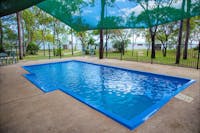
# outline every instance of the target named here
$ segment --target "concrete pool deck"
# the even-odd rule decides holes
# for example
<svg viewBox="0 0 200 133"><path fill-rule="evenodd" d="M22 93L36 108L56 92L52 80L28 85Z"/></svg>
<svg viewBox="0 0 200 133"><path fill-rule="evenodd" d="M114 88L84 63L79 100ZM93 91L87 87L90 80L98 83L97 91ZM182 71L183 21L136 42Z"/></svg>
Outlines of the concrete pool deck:
<svg viewBox="0 0 200 133"><path fill-rule="evenodd" d="M94 57L74 57L74 58L31 61L21 61L16 64L0 67L0 133L14 133L25 133L30 132L37 133L41 132L46 133L53 133L57 132L62 133L131 133L129 132L138 133L199 133L200 131L200 70L172 66L153 64L108 59L99 60ZM44 93L23 77L22 74L27 73L21 66L26 65L36 64L67 60L74 59L91 62L110 65L151 72L195 79L197 82L192 85L182 92L181 93L194 99L190 102L174 98L152 117L133 131L130 130L111 119L80 102L60 91L56 91L48 93Z"/></svg>

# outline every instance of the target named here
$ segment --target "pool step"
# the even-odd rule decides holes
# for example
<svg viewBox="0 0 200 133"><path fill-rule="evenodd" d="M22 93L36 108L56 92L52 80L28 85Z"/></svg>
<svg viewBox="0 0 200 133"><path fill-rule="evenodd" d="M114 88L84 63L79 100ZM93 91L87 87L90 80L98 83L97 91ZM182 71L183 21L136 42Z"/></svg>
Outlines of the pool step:
<svg viewBox="0 0 200 133"><path fill-rule="evenodd" d="M190 103L193 101L193 98L184 94L180 93L178 94L174 97L185 102Z"/></svg>

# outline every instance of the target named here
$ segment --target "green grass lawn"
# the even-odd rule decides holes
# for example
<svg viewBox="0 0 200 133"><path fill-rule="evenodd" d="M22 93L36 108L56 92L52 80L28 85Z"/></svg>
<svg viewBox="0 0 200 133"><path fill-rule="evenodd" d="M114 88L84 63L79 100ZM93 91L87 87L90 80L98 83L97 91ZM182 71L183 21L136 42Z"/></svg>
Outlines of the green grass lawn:
<svg viewBox="0 0 200 133"><path fill-rule="evenodd" d="M128 50L130 51L126 51L124 55L122 56L122 60L126 60L142 62L151 62L151 51L149 51L148 57L147 55L147 51L145 50L134 50L133 54L132 56L132 51ZM165 57L164 58L161 50L157 50L156 53L156 58L152 60L154 62L152 63L165 64L172 65L178 65L176 64L175 64L176 56L176 51L174 50L168 50L167 52L167 56ZM192 49L191 49L189 50L188 51L188 59L186 60L182 59L182 55L181 57L179 66L183 66L196 68L197 64L197 61L198 51L196 51ZM117 52L108 52L108 54L107 58L117 59L121 59L121 53ZM106 53L103 55L106 56ZM200 64L199 62L199 66L200 68ZM98 57L98 54L97 55Z"/></svg>
<svg viewBox="0 0 200 133"><path fill-rule="evenodd" d="M44 51L43 50L39 50L37 54L38 55L29 55L25 56L24 60L38 60L45 59L49 59L49 51L47 50L45 50L45 54L44 56ZM72 57L71 50L62 50L62 54L61 58ZM51 49L50 54L50 59L53 59L60 58L60 56L53 56L53 52ZM82 55L81 51L74 51L74 55L72 56L81 56Z"/></svg>
<svg viewBox="0 0 200 133"><path fill-rule="evenodd" d="M151 52L150 50L147 57L147 51L145 50L134 50L133 55L131 50L129 50L125 52L126 53L122 56L122 60L136 61L141 62L151 62L151 61L150 54L151 56ZM154 63L172 65L178 65L176 64L175 63L176 55L176 51L174 50L168 50L167 52L167 56L165 57L164 58L161 50L157 50L156 53L156 58L152 60L153 62ZM181 55L181 57L179 66L191 67L196 68L197 64L197 59L198 51L196 51L192 49L191 49L189 50L188 51L188 58L187 60L183 60ZM49 55L48 50L45 51L45 55L44 57L44 52L43 50L39 50L37 54L38 55L28 55L23 59L28 60L36 60L45 59L49 59ZM108 52L108 54L107 58L116 59L121 59L121 53L117 52ZM62 52L62 56L61 58L72 57L71 50L63 50ZM80 51L74 51L74 55L72 56L82 56L82 52ZM59 56L53 56L53 51L51 50L50 58L52 59L59 58L61 57ZM99 56L98 51L96 51L96 55L97 57ZM104 57L106 57L106 53L104 53ZM199 62L199 66L200 68L200 64Z"/></svg>

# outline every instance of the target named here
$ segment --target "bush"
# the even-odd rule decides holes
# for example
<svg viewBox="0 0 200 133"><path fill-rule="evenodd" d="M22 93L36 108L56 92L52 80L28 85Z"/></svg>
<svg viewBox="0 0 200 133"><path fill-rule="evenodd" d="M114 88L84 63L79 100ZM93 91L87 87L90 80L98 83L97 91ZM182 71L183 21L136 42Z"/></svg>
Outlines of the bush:
<svg viewBox="0 0 200 133"><path fill-rule="evenodd" d="M36 43L32 42L30 42L26 50L28 54L35 55L36 55L39 49L39 47Z"/></svg>
<svg viewBox="0 0 200 133"><path fill-rule="evenodd" d="M118 52L122 52L123 48L123 42L119 41L114 41L113 44L114 42L113 47L113 48L117 50ZM125 40L124 45L124 51L128 46L128 41Z"/></svg>
<svg viewBox="0 0 200 133"><path fill-rule="evenodd" d="M55 56L58 56L63 55L62 49L58 48L59 49L55 49Z"/></svg>
<svg viewBox="0 0 200 133"><path fill-rule="evenodd" d="M194 51L199 50L199 46L196 46L196 47L192 49L196 50Z"/></svg>

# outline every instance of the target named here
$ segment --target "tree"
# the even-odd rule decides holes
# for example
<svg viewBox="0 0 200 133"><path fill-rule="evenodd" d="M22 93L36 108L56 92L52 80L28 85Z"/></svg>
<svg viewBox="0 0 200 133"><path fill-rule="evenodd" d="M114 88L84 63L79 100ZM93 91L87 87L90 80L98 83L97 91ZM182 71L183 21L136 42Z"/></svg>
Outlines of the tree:
<svg viewBox="0 0 200 133"><path fill-rule="evenodd" d="M189 17L186 21L186 34L184 48L183 55L183 59L187 59L188 47L188 43L190 32L190 19Z"/></svg>
<svg viewBox="0 0 200 133"><path fill-rule="evenodd" d="M23 50L22 46L23 48L22 44L21 31L21 19L20 12L18 12L16 13L17 17L17 21L18 33L18 38L19 44L18 42L19 46L19 59L23 59Z"/></svg>
<svg viewBox="0 0 200 133"><path fill-rule="evenodd" d="M154 1L153 7L149 2L150 1L144 0L137 0L137 1L142 8L143 10L138 16L136 20L135 20L137 24L143 25L145 27L150 27L149 30L151 38L151 57L152 59L155 58L155 40L157 29L157 25L165 23L169 21L170 20L178 20L176 19L181 17L182 16L177 16L177 14L180 14L180 10L179 10L175 8L171 7L172 1L173 0L165 1L165 2L159 0L160 1ZM165 4L163 5L162 6L162 2ZM176 15L174 14L175 12L176 14ZM176 17L178 18L175 18Z"/></svg>
<svg viewBox="0 0 200 133"><path fill-rule="evenodd" d="M121 49L120 47L121 56L121 60L122 58L122 57L125 53L125 46L131 41L128 39L130 36L130 30L113 30L112 37L114 44L119 44L120 41L120 45Z"/></svg>
<svg viewBox="0 0 200 133"><path fill-rule="evenodd" d="M157 30L157 26L150 28L149 29L149 30L151 38L152 45L150 46L152 46L151 49L151 57L152 59L155 58L155 38Z"/></svg>
<svg viewBox="0 0 200 133"><path fill-rule="evenodd" d="M39 48L39 46L35 43L34 42L30 42L30 43L27 47L27 49L26 49L29 54L34 55L38 52Z"/></svg>
<svg viewBox="0 0 200 133"><path fill-rule="evenodd" d="M47 29L50 24L51 26L51 24L53 20L53 18L48 15L41 10L39 10L38 13L38 21L40 25L40 27L42 34L42 39L43 45L44 57L45 55L45 43L44 43L46 39L47 31L48 33Z"/></svg>
<svg viewBox="0 0 200 133"><path fill-rule="evenodd" d="M0 47L2 51L0 51L0 52L4 52L9 49L10 50L16 46L17 38L17 33L15 25L16 26L17 26L16 15L14 14L11 15L2 17L1 19L0 17L1 23L1 31L2 29L1 34L2 32L1 37L1 43Z"/></svg>
<svg viewBox="0 0 200 133"><path fill-rule="evenodd" d="M88 40L88 36L87 32L75 32L76 35L81 42L82 47L82 51L85 51L86 49L87 42Z"/></svg>
<svg viewBox="0 0 200 133"><path fill-rule="evenodd" d="M88 46L92 46L95 45L95 41L91 36L88 41Z"/></svg>
<svg viewBox="0 0 200 133"><path fill-rule="evenodd" d="M190 18L187 18L186 23L186 33L185 42L183 54L183 59L187 59L188 47L188 42L190 34ZM190 12L191 0L188 0L187 3L187 15L190 15Z"/></svg>
<svg viewBox="0 0 200 133"><path fill-rule="evenodd" d="M183 22L183 20L180 20L180 24L178 37L178 41L176 55L176 60L175 64L179 64L180 60L181 52L181 48L182 36Z"/></svg>
<svg viewBox="0 0 200 133"><path fill-rule="evenodd" d="M25 27L24 30L26 30L22 32L24 32L23 36L25 37L24 42L24 46L25 44L24 49L25 47L24 51L26 51L26 49L29 44L29 43L33 41L33 37L35 33L36 34L35 30L37 25L36 23L38 22L36 21L37 19L38 14L36 13L38 9L35 7L32 8L30 8L22 11L22 15L23 23Z"/></svg>
<svg viewBox="0 0 200 133"><path fill-rule="evenodd" d="M175 64L179 64L180 60L181 52L181 48L182 36L183 24L183 20L180 20L180 24L178 37L178 41L176 55L176 59ZM182 5L182 15L184 12L185 0L183 0Z"/></svg>
<svg viewBox="0 0 200 133"><path fill-rule="evenodd" d="M0 52L4 52L3 43L3 30L2 19L0 17Z"/></svg>
<svg viewBox="0 0 200 133"><path fill-rule="evenodd" d="M196 17L191 18L190 22L191 21L190 25L191 24L190 28L191 26L191 29L193 29L191 33L191 35L189 39L190 39L190 43L193 44L197 42L200 42L200 29L199 31L200 27L200 16L196 16Z"/></svg>
<svg viewBox="0 0 200 133"><path fill-rule="evenodd" d="M113 48L117 50L118 52L122 53L123 51L122 42L118 40L116 40L112 42L113 44ZM124 41L124 48L125 50L128 46L129 41L130 42L128 39Z"/></svg>
<svg viewBox="0 0 200 133"><path fill-rule="evenodd" d="M146 55L148 56L149 54L150 47L151 43L150 45L151 42L151 39L150 34L148 30L145 30L145 40L147 47Z"/></svg>
<svg viewBox="0 0 200 133"><path fill-rule="evenodd" d="M141 30L140 31L136 29L133 29L132 31L133 35L132 40L133 38L132 47L132 55L133 57L134 47L134 46L136 43L137 38L140 36Z"/></svg>
<svg viewBox="0 0 200 133"><path fill-rule="evenodd" d="M163 57L166 57L168 45L168 41L170 36L173 31L173 27L174 23L169 23L171 24L165 24L158 27L157 36L156 34L156 39L160 41L162 45L162 49Z"/></svg>

